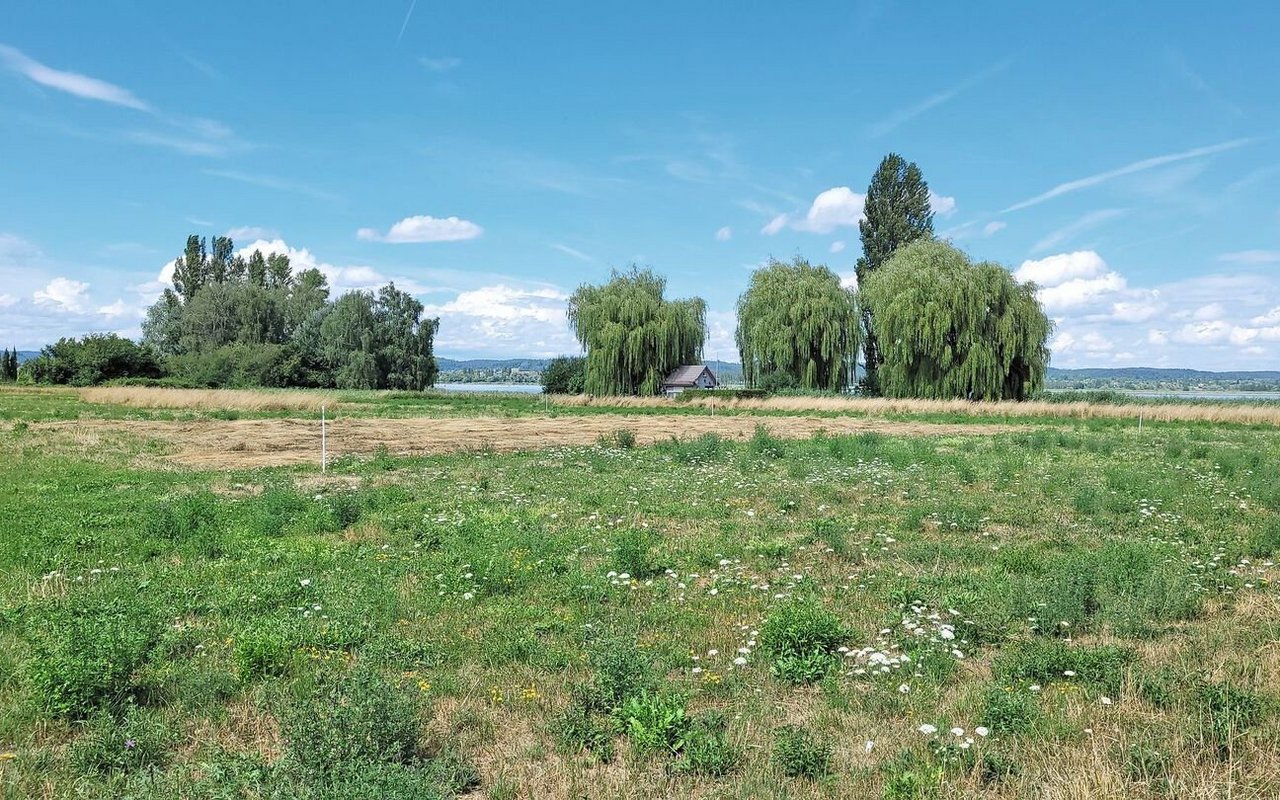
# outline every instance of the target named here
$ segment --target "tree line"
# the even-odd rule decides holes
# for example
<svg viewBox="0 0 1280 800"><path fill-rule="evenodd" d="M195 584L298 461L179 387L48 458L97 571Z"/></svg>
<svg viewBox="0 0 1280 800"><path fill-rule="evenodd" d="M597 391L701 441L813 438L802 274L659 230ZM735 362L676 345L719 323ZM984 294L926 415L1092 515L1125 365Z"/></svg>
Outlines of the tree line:
<svg viewBox="0 0 1280 800"><path fill-rule="evenodd" d="M19 367L18 353L15 347L14 349L7 349L0 353L0 382L11 382L17 380Z"/></svg>
<svg viewBox="0 0 1280 800"><path fill-rule="evenodd" d="M1036 297L1034 284L1019 282L1000 264L973 261L956 247L934 238L928 186L918 166L890 153L872 176L859 226L863 252L856 265L857 291L845 288L836 272L798 257L789 263L773 260L755 272L738 302L737 344L748 388L843 391L854 384L859 349L866 369L858 385L864 394L926 398L1023 399L1042 388L1049 357L1047 343L1052 327ZM657 394L663 377L677 366L699 360L705 338L705 305L701 299L666 300L664 280L651 271L634 268L613 274L606 284L580 286L569 300L568 321L587 355L580 361L559 359L548 391L577 383L589 394Z"/></svg>
<svg viewBox="0 0 1280 800"><path fill-rule="evenodd" d="M192 235L174 266L172 284L146 312L141 345L115 335L93 335L80 340L64 339L46 348L28 366L33 381L85 385L118 378L164 378L175 384L205 387L289 386L355 389L423 389L434 385L438 370L432 347L439 320L423 318L424 305L411 295L388 283L376 292L353 291L331 301L327 280L318 269L293 272L288 256L255 251L246 257L236 254L230 237L203 238Z"/></svg>

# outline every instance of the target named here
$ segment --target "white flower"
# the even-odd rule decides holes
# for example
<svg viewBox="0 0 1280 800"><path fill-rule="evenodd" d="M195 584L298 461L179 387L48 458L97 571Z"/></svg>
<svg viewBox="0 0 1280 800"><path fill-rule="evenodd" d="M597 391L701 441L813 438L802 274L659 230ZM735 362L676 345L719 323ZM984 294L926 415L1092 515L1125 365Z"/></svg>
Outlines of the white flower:
<svg viewBox="0 0 1280 800"><path fill-rule="evenodd" d="M703 668L699 667L693 667L691 670L692 674L700 674L703 670Z"/></svg>
<svg viewBox="0 0 1280 800"><path fill-rule="evenodd" d="M718 655L718 650L716 649L711 649L707 651L707 655L710 657L714 657Z"/></svg>
<svg viewBox="0 0 1280 800"><path fill-rule="evenodd" d="M469 600L473 599L474 595L472 592L466 592L461 596L465 600Z"/></svg>
<svg viewBox="0 0 1280 800"><path fill-rule="evenodd" d="M1063 675L1067 677L1073 677L1077 674L1072 670L1064 670Z"/></svg>
<svg viewBox="0 0 1280 800"><path fill-rule="evenodd" d="M302 579L299 581L301 586L305 588L311 585L312 580L308 578L309 579Z"/></svg>
<svg viewBox="0 0 1280 800"><path fill-rule="evenodd" d="M926 735L932 735L936 733L938 729L933 725L925 723L919 726L918 731Z"/></svg>
<svg viewBox="0 0 1280 800"><path fill-rule="evenodd" d="M958 737L963 736L965 732L963 728L957 727L953 727L950 731L953 735Z"/></svg>
<svg viewBox="0 0 1280 800"><path fill-rule="evenodd" d="M1111 705L1113 701L1110 697L1104 696L1101 699L1101 705Z"/></svg>
<svg viewBox="0 0 1280 800"><path fill-rule="evenodd" d="M740 656L734 659L733 663L738 666L745 666L747 663L747 658Z"/></svg>
<svg viewBox="0 0 1280 800"><path fill-rule="evenodd" d="M906 694L910 692L911 688L909 684L903 682L898 688L899 693Z"/></svg>
<svg viewBox="0 0 1280 800"><path fill-rule="evenodd" d="M869 755L873 750L875 746L875 742L872 740L867 740L864 745L864 752Z"/></svg>
<svg viewBox="0 0 1280 800"><path fill-rule="evenodd" d="M984 726L979 726L974 729L974 733L981 737L985 737L989 735L989 729Z"/></svg>

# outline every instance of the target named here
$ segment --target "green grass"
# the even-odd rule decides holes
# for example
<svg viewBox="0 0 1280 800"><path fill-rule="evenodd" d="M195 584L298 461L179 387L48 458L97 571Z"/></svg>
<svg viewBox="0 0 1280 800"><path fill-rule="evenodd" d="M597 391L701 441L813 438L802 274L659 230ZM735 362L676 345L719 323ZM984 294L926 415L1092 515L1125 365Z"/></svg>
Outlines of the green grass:
<svg viewBox="0 0 1280 800"><path fill-rule="evenodd" d="M1157 772L1174 797L1226 781L1241 795L1264 795L1280 781L1273 752L1280 671L1274 578L1280 527L1280 431L1168 424L1137 431L1093 421L984 437L819 437L805 441L696 439L647 448L577 447L526 453L344 459L326 477L302 468L223 472L181 471L135 453L33 445L28 429L0 429L0 796L115 797L449 797L478 786L499 796L956 796L986 792L1018 798L1084 764L1099 786L1130 786ZM160 414L87 406L60 394L0 396L0 418L17 422L109 414L164 419ZM529 398L377 397L385 414L532 412Z"/></svg>

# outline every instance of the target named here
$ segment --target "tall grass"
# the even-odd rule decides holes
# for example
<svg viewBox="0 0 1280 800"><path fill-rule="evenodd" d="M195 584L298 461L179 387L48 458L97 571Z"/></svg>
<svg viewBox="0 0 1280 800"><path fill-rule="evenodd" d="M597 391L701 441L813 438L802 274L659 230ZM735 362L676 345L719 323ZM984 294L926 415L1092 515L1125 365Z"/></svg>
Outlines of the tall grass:
<svg viewBox="0 0 1280 800"><path fill-rule="evenodd" d="M187 389L121 386L88 388L79 391L81 399L88 403L125 406L153 409L228 410L247 411L320 411L322 405L333 408L338 402L334 394L320 391L272 390Z"/></svg>
<svg viewBox="0 0 1280 800"><path fill-rule="evenodd" d="M1280 425L1280 405L1272 404L1159 402L1117 403L1027 401L1023 402L997 401L935 400L801 396L787 396L759 399L700 397L681 402L680 406L743 411L848 413L875 416L894 414L911 415L939 414L976 417L1046 417L1084 419L1142 418L1148 421L1173 422L1200 422ZM655 397L596 397L581 395L577 396L555 396L550 400L554 405L570 407L659 408L672 406L672 400Z"/></svg>

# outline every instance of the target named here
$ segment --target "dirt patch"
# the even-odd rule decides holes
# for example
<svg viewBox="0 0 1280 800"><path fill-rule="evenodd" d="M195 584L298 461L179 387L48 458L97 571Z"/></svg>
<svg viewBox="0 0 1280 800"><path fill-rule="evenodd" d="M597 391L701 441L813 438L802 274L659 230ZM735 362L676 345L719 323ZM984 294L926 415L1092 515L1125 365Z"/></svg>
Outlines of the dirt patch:
<svg viewBox="0 0 1280 800"><path fill-rule="evenodd" d="M346 418L328 422L329 457L372 454L383 448L397 455L424 455L470 450L527 451L556 446L589 445L622 429L630 430L641 446L673 438L687 439L710 433L734 440L751 437L757 425L764 424L772 435L784 438L808 438L821 431L836 435L872 432L894 436L986 436L1020 428L1013 425L979 424L937 424L854 418L720 416L601 415L597 416L372 419ZM183 422L83 420L72 422L41 423L35 426L82 439L104 430L167 443L171 460L188 466L217 469L280 466L320 462L320 423L315 420L284 419L206 420Z"/></svg>

